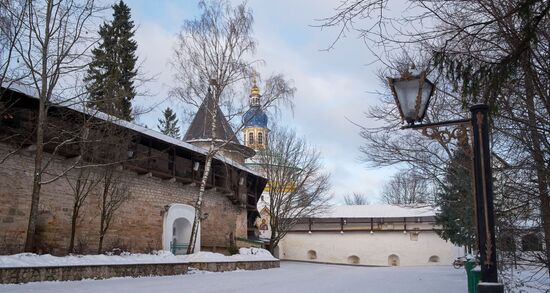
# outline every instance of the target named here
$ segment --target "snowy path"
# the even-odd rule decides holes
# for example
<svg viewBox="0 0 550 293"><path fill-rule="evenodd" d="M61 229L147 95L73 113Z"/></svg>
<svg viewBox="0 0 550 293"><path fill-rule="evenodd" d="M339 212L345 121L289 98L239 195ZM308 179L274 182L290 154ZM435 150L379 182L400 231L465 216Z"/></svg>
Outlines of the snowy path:
<svg viewBox="0 0 550 293"><path fill-rule="evenodd" d="M123 278L104 280L90 280L70 282L52 282L34 283L19 285L0 285L0 292L5 293L39 292L50 293L60 293L71 292L88 293L126 292L139 293L152 292L156 293L207 292L252 292L256 293L279 292L285 293L300 292L345 292L380 293L405 292L409 293L428 292L462 293L467 291L465 271L446 267L361 267L315 264L292 262L281 262L281 268L261 271L242 271L219 273L208 273L200 272L188 275L164 277L130 278Z"/></svg>

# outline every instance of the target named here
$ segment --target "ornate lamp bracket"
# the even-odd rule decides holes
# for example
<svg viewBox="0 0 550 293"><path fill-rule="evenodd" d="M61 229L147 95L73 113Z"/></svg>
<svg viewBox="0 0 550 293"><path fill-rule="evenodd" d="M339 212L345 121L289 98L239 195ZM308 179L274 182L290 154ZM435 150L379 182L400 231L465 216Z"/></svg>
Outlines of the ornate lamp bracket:
<svg viewBox="0 0 550 293"><path fill-rule="evenodd" d="M469 134L471 135L470 127L471 127L470 123L463 123L455 125L452 129L443 128L438 126L429 126L421 128L421 133L425 136L429 138L437 141L442 145L446 146L454 139L458 140L458 145L462 148L466 155L471 157L472 153L472 147L471 149Z"/></svg>
<svg viewBox="0 0 550 293"><path fill-rule="evenodd" d="M472 135L471 127L472 127L470 119L461 119L459 120L454 120L442 122L422 124L412 125L402 127L402 129L412 129L421 130L421 133L425 136L438 141L443 145L446 146L454 139L458 139L458 145L465 151L466 155L470 156L474 155L470 143L469 144L470 139L468 134ZM454 126L450 130L445 127Z"/></svg>

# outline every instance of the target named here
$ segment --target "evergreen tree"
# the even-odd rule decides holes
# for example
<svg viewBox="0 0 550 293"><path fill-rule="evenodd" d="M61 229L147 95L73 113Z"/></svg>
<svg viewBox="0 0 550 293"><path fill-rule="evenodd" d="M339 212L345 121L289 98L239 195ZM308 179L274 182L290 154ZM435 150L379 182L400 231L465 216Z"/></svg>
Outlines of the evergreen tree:
<svg viewBox="0 0 550 293"><path fill-rule="evenodd" d="M131 101L135 96L134 79L137 74L135 67L137 59L135 52L137 48L137 42L133 40L134 34L134 23L130 19L130 9L122 0L119 3L112 6L113 10L113 19L111 23L105 23L100 26L99 33L101 38L100 45L92 50L93 58L89 66L85 80L89 94L89 105L101 111L122 119L129 120L133 119L132 112Z"/></svg>
<svg viewBox="0 0 550 293"><path fill-rule="evenodd" d="M167 107L163 112L163 119L158 119L159 123L157 126L161 133L173 137L173 138L180 139L180 130L178 125L179 121L176 117L176 115L171 108Z"/></svg>
<svg viewBox="0 0 550 293"><path fill-rule="evenodd" d="M451 241L453 244L466 247L470 250L475 247L476 241L476 235L474 203L474 197L472 193L472 184L471 161L469 157L465 154L463 150L459 149L454 152L450 160L446 169L446 174L443 188L436 194L436 203L440 208L440 212L436 218L436 223L443 228L437 232L443 239Z"/></svg>

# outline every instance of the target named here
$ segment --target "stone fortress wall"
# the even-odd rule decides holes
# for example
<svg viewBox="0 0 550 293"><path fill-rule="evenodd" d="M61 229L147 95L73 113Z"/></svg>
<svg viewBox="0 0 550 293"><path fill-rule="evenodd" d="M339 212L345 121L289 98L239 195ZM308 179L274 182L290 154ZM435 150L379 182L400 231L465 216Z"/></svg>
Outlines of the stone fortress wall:
<svg viewBox="0 0 550 293"><path fill-rule="evenodd" d="M194 183L186 184L144 175L139 175L133 171L123 170L123 180L129 188L131 199L122 205L117 211L104 241L104 250L119 248L134 252L145 252L162 249L163 221L168 205L178 203L194 206L194 198L198 193L198 187ZM34 168L32 153L21 151L10 157L0 165L0 254L6 254L22 252L26 235L32 188L32 172ZM41 193L37 231L38 250L43 253L51 253L55 255L66 254L69 243L73 205L73 192L71 186L66 178L60 178L52 183L43 185ZM226 252L229 245L230 234L239 237L247 237L246 209L241 206L233 204L225 195L213 188L206 191L203 209L209 217L201 223L201 245L203 249L222 252ZM80 253L92 253L96 251L99 239L99 230L100 212L97 192L89 196L80 213L77 228L75 246ZM67 169L73 162L69 159L58 157L49 168L44 180ZM9 150L8 144L0 144L0 157L4 156ZM76 169L68 173L68 179L75 178Z"/></svg>

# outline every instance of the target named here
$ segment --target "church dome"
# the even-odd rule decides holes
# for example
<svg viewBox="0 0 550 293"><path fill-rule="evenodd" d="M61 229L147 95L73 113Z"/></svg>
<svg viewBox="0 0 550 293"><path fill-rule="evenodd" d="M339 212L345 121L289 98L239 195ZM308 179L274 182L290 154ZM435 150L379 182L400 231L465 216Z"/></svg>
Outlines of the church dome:
<svg viewBox="0 0 550 293"><path fill-rule="evenodd" d="M256 127L267 128L268 118L267 116L261 108L257 106L253 106L255 107L250 107L248 111L243 115L243 122L245 127Z"/></svg>

